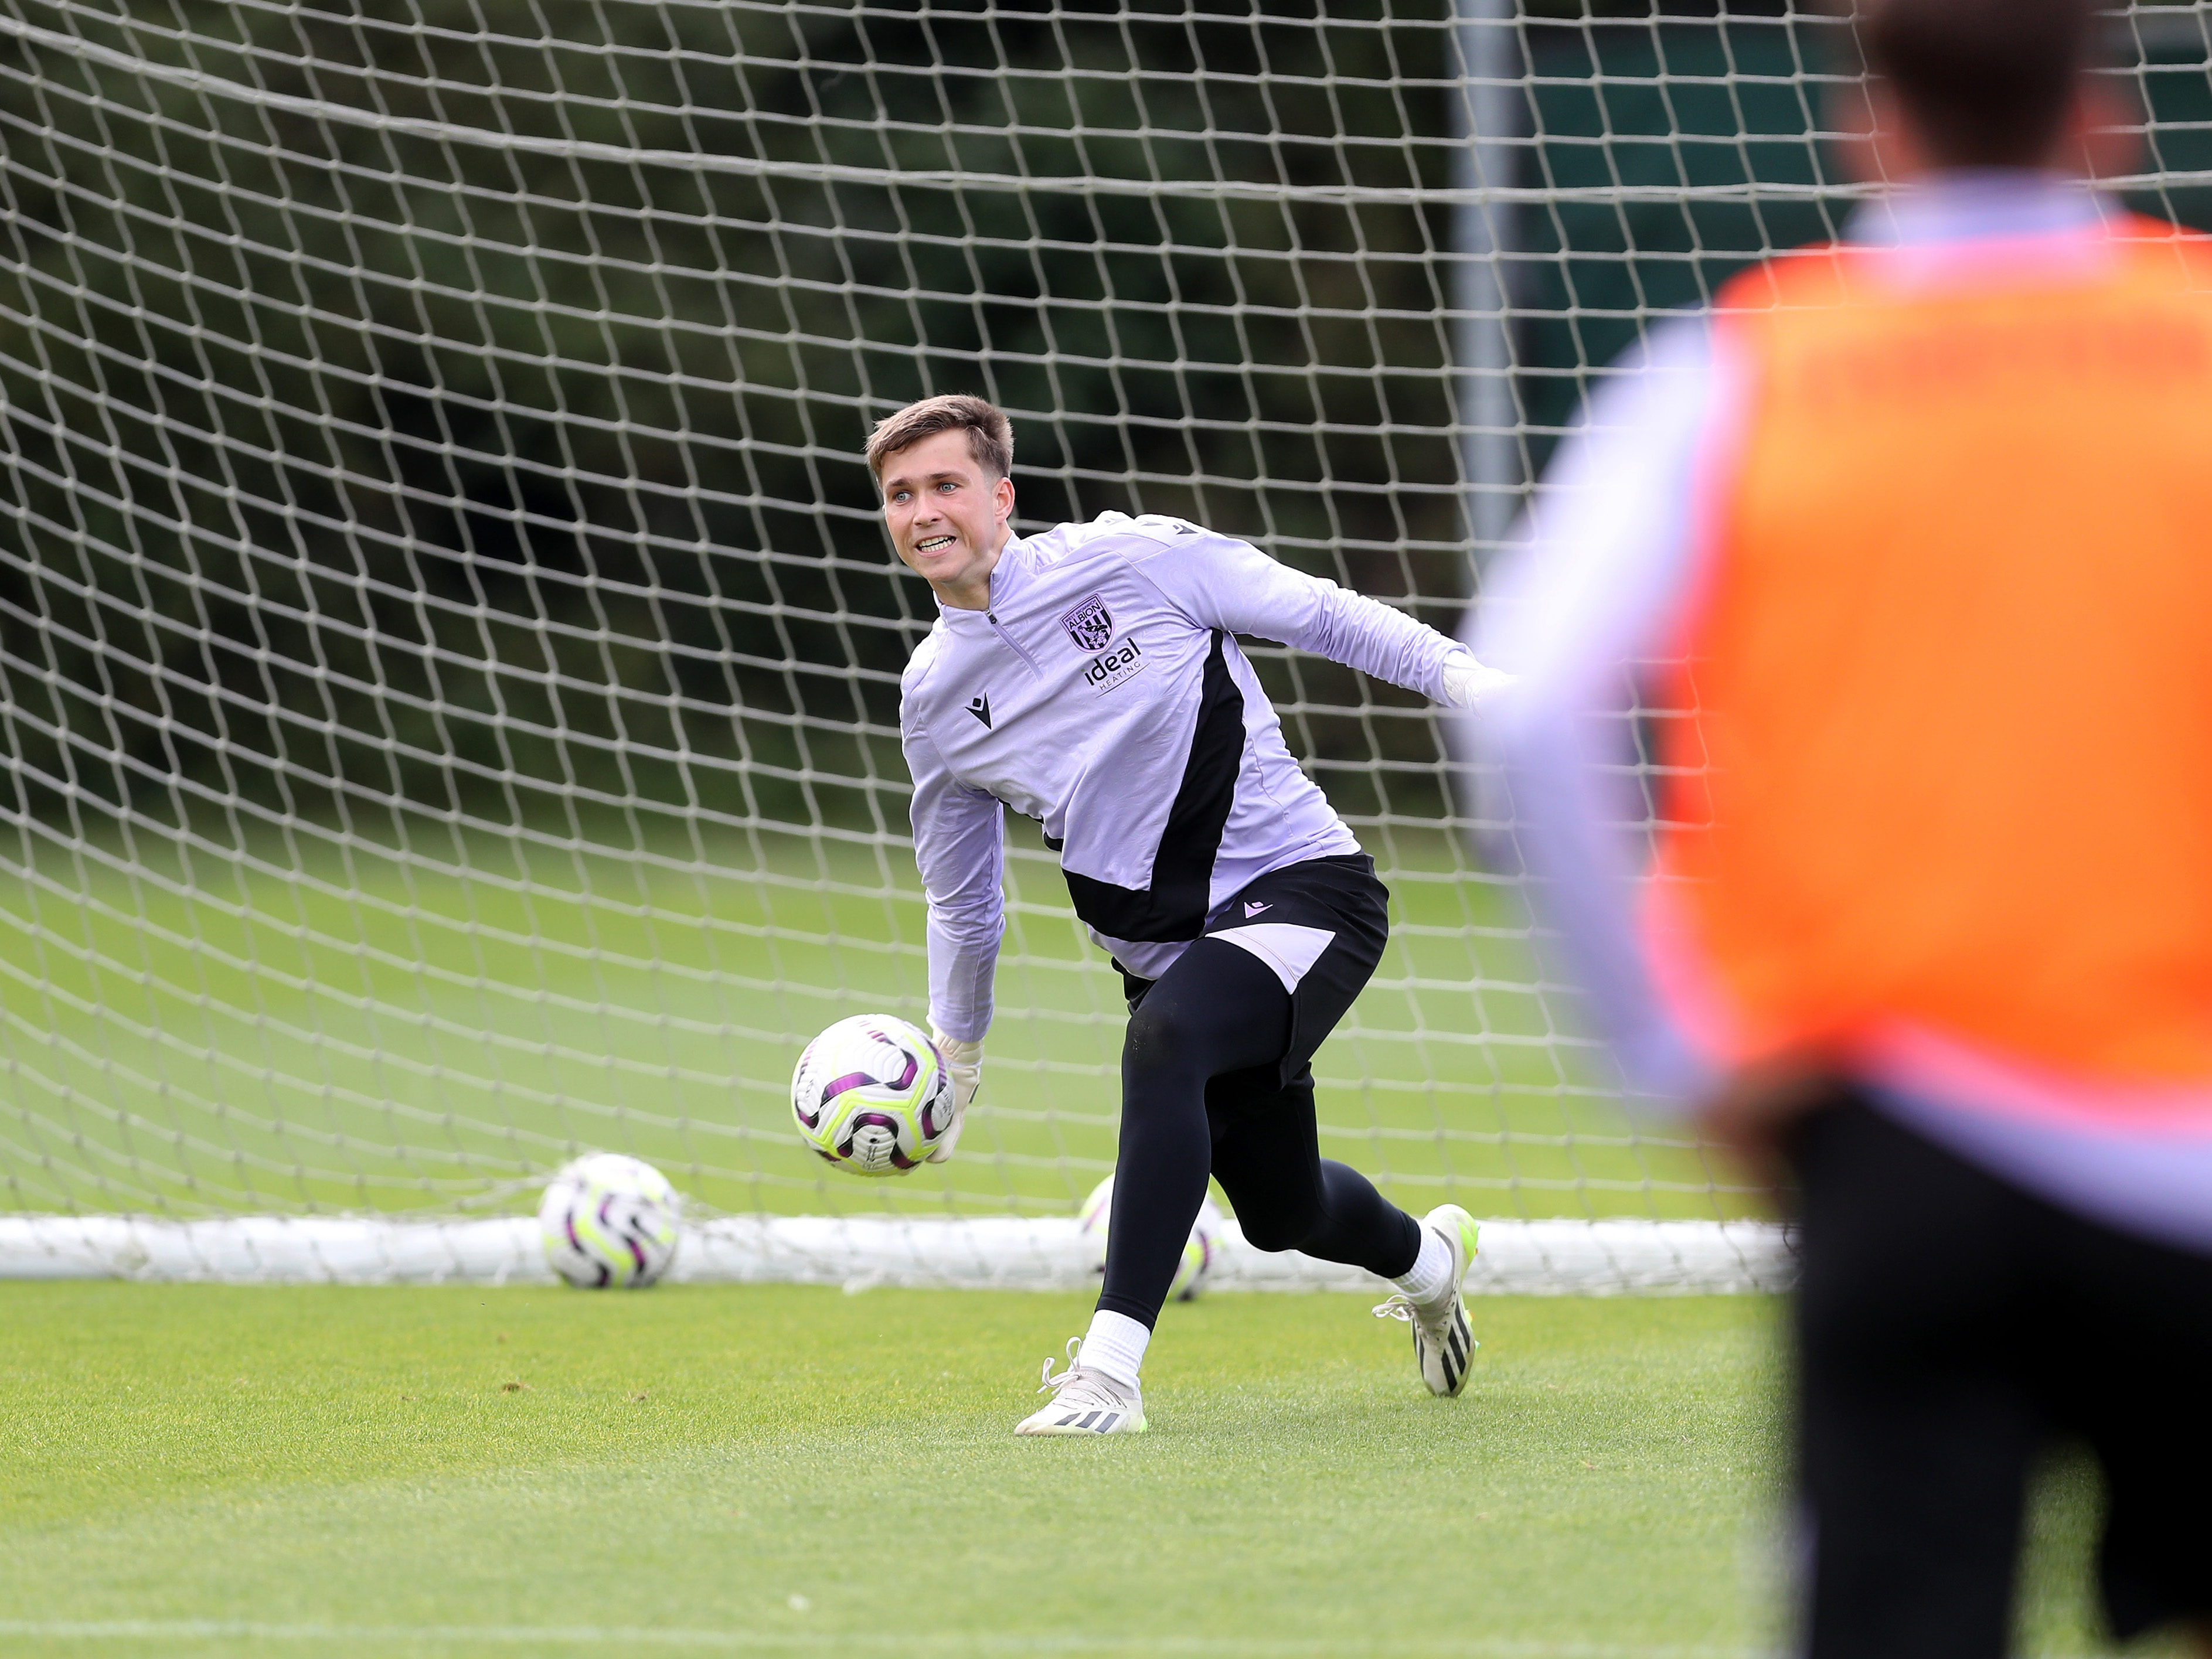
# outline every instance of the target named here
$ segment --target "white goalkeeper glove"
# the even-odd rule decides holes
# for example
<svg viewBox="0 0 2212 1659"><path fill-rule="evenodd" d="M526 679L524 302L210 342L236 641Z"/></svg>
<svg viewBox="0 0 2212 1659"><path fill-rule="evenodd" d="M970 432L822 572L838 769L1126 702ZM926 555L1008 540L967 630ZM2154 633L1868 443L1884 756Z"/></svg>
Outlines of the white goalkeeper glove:
<svg viewBox="0 0 2212 1659"><path fill-rule="evenodd" d="M1456 709L1474 709L1491 696L1517 683L1517 676L1485 666L1468 653L1461 650L1446 658L1443 668L1443 702Z"/></svg>
<svg viewBox="0 0 2212 1659"><path fill-rule="evenodd" d="M951 1038L933 1025L930 1037L944 1060L953 1082L954 1108L951 1125L927 1161L943 1164L951 1159L964 1127L964 1114L979 1091L984 1048L981 1040L962 1041Z"/></svg>

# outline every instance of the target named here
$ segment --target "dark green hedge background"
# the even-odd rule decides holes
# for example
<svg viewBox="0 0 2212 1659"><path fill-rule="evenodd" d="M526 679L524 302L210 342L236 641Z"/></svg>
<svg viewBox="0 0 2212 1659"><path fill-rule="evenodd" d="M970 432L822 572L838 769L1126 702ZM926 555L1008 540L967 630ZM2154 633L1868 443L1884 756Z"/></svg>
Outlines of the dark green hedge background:
<svg viewBox="0 0 2212 1659"><path fill-rule="evenodd" d="M1017 412L1025 523L1121 508L1190 513L1450 626L1472 580L1450 369L1451 213L1442 206L1224 199L1209 181L1431 187L1453 182L1454 31L1438 0L1213 0L1186 4L810 7L422 0L400 27L379 9L11 2L23 21L238 86L494 132L784 162L1157 180L1139 194L851 183L568 158L340 122L137 73L21 37L0 42L0 810L82 826L116 811L238 833L272 818L376 827L408 812L500 828L579 809L655 820L900 826L895 676L929 615L927 593L890 566L855 453L873 418L928 391L979 390ZM1623 202L1609 185L1814 184L1819 27L1781 8L1539 8L1521 19L1513 183L1551 192L1504 216L1522 465L1539 468L1590 379L1656 315L1692 306L1758 252L1833 234L1832 199ZM1417 816L1441 811L1432 730L1409 701L1307 665L1273 664L1298 742L1352 811ZM2200 22L2183 12L2131 21L2165 167L2205 166L2211 102ZM2193 216L2201 195L2145 203Z"/></svg>

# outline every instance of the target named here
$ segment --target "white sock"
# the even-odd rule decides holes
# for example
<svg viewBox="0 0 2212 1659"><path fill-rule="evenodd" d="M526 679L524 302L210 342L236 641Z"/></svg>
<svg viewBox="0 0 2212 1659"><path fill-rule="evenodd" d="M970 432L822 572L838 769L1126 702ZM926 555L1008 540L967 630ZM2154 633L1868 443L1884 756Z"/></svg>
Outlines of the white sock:
<svg viewBox="0 0 2212 1659"><path fill-rule="evenodd" d="M1422 1242L1419 1254L1409 1271L1393 1281L1414 1303L1425 1305L1441 1301L1451 1290L1450 1275L1454 1251L1437 1230L1424 1225L1421 1230Z"/></svg>
<svg viewBox="0 0 2212 1659"><path fill-rule="evenodd" d="M1079 1352L1079 1364L1085 1368L1095 1369L1131 1389L1138 1389L1140 1366L1152 1333L1143 1323L1117 1313L1099 1310L1095 1314Z"/></svg>

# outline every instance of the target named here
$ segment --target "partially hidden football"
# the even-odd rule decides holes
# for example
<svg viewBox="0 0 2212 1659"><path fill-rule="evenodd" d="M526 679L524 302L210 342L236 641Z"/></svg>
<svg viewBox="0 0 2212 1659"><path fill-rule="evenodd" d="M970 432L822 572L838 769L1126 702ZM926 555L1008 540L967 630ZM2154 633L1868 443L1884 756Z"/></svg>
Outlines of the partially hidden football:
<svg viewBox="0 0 2212 1659"><path fill-rule="evenodd" d="M543 1196L538 1217L548 1262L562 1279L580 1288L643 1288L658 1281L673 1260L681 1235L681 1200L675 1188L656 1167L635 1158L611 1152L593 1152L577 1158L556 1173Z"/></svg>
<svg viewBox="0 0 2212 1659"><path fill-rule="evenodd" d="M1169 1300L1192 1301L1200 1297L1221 1254L1224 1218L1210 1194L1203 1199L1170 1287ZM1079 1211L1079 1225L1091 1273L1103 1274L1114 1179L1110 1174L1094 1188Z"/></svg>

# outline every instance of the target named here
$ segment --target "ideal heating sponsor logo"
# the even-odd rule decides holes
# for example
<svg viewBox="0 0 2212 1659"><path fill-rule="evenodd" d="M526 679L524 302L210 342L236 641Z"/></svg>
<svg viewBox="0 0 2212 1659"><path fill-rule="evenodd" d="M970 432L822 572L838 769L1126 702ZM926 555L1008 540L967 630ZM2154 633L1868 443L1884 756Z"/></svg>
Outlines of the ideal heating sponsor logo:
<svg viewBox="0 0 2212 1659"><path fill-rule="evenodd" d="M1086 663L1082 672L1083 682L1096 695L1103 695L1141 672L1147 659L1133 635L1112 643Z"/></svg>

